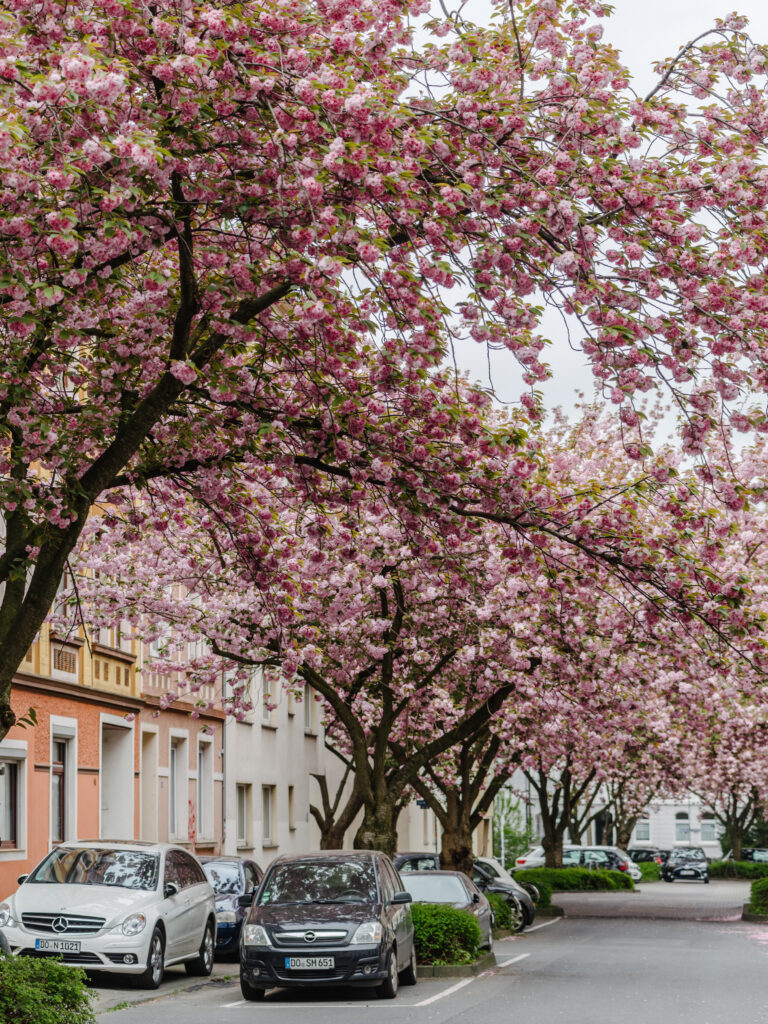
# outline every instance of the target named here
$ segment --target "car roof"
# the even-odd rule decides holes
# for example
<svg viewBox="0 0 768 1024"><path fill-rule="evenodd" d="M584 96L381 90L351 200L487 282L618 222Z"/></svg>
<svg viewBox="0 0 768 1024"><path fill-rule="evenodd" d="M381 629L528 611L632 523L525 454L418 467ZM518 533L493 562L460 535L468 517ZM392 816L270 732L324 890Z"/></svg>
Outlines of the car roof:
<svg viewBox="0 0 768 1024"><path fill-rule="evenodd" d="M401 872L401 876L408 876L427 877L431 878L445 876L454 876L464 879L468 877L464 872L449 870L435 870L433 871L407 871Z"/></svg>
<svg viewBox="0 0 768 1024"><path fill-rule="evenodd" d="M79 849L84 848L93 849L108 848L151 851L161 852L165 850L183 850L183 848L175 844L162 842L143 841L141 840L85 839L83 840L68 840L56 845L58 849Z"/></svg>
<svg viewBox="0 0 768 1024"><path fill-rule="evenodd" d="M330 850L326 851L319 851L297 854L286 854L276 857L272 862L272 866L282 863L301 861L326 861L330 860L339 861L374 861L377 857L386 856L382 851L354 850L349 851Z"/></svg>

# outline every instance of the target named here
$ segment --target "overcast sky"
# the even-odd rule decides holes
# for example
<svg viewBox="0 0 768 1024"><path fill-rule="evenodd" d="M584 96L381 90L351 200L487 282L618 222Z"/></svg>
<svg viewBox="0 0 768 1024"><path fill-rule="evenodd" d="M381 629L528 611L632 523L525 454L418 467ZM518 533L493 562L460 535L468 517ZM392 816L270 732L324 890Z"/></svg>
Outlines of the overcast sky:
<svg viewBox="0 0 768 1024"><path fill-rule="evenodd" d="M614 14L603 21L604 37L621 51L623 62L633 74L635 92L645 95L657 80L650 68L655 61L676 54L683 45L714 24L714 20L736 10L750 19L749 30L755 42L768 44L768 0L696 0L695 4L688 0L613 0ZM567 409L572 408L577 389L592 394L592 378L580 352L573 352L568 346L562 322L557 316L546 316L541 331L553 341L548 360L554 369L553 379L542 387L549 408L560 405ZM489 377L488 354L482 346L462 345L456 354L459 367L485 386L492 382L500 401L515 403L523 389L517 364L508 352L491 352ZM480 22L487 20L487 0L469 0L463 11L469 20Z"/></svg>

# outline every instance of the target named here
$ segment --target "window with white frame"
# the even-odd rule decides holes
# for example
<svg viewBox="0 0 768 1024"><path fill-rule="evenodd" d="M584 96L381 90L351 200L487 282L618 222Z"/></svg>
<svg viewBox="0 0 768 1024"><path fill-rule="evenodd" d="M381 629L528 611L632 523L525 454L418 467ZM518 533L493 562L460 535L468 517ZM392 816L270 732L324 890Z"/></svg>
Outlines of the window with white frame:
<svg viewBox="0 0 768 1024"><path fill-rule="evenodd" d="M690 838L690 821L688 812L677 812L675 815L675 842L689 842Z"/></svg>
<svg viewBox="0 0 768 1024"><path fill-rule="evenodd" d="M197 835L202 838L212 838L214 833L213 826L213 746L211 742L200 740L198 746L197 771Z"/></svg>
<svg viewBox="0 0 768 1024"><path fill-rule="evenodd" d="M304 725L305 731L311 732L313 729L313 692L310 684L305 684L303 697L304 713Z"/></svg>
<svg viewBox="0 0 768 1024"><path fill-rule="evenodd" d="M19 847L20 815L20 766L18 761L0 758L0 849L9 848L13 849Z"/></svg>
<svg viewBox="0 0 768 1024"><path fill-rule="evenodd" d="M237 784L236 789L236 842L239 847L249 846L250 821L250 806L251 786L248 784Z"/></svg>
<svg viewBox="0 0 768 1024"><path fill-rule="evenodd" d="M710 812L706 812L701 815L701 833L700 837L702 842L716 842L718 838L717 831L717 822L714 814Z"/></svg>
<svg viewBox="0 0 768 1024"><path fill-rule="evenodd" d="M288 789L288 824L290 830L295 830L296 826L295 813L295 787L289 784Z"/></svg>
<svg viewBox="0 0 768 1024"><path fill-rule="evenodd" d="M187 746L185 737L171 736L169 752L169 835L171 839L187 838L186 820L187 802Z"/></svg>
<svg viewBox="0 0 768 1024"><path fill-rule="evenodd" d="M273 683L268 673L266 671L262 677L262 722L265 724L271 724L272 720L272 712L269 708L272 703L273 694L272 691L273 687Z"/></svg>
<svg viewBox="0 0 768 1024"><path fill-rule="evenodd" d="M645 813L640 815L635 827L635 841L640 842L645 842L650 840L650 818L649 814Z"/></svg>
<svg viewBox="0 0 768 1024"><path fill-rule="evenodd" d="M274 786L262 786L262 837L264 845L269 845L273 843L274 839L273 833L274 823Z"/></svg>

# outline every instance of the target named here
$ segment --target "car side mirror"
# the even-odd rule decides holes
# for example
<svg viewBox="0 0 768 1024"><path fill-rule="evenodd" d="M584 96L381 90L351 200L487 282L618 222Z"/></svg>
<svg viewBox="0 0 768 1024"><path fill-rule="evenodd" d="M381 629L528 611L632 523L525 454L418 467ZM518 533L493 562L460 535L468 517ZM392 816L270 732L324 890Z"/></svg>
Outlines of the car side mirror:
<svg viewBox="0 0 768 1024"><path fill-rule="evenodd" d="M17 884L20 885L24 883L29 876L27 875L29 874L21 874L17 879Z"/></svg>
<svg viewBox="0 0 768 1024"><path fill-rule="evenodd" d="M238 896L238 906L244 908L251 907L253 903L255 894L255 890L251 890Z"/></svg>
<svg viewBox="0 0 768 1024"><path fill-rule="evenodd" d="M472 900L473 904L478 904L480 901L480 895L477 893L473 893L472 896Z"/></svg>
<svg viewBox="0 0 768 1024"><path fill-rule="evenodd" d="M173 882L165 882L163 891L165 899L170 898L178 894L180 890L178 885Z"/></svg>
<svg viewBox="0 0 768 1024"><path fill-rule="evenodd" d="M410 904L412 901L412 896L409 892L401 891L395 893L391 901L392 905L399 905Z"/></svg>

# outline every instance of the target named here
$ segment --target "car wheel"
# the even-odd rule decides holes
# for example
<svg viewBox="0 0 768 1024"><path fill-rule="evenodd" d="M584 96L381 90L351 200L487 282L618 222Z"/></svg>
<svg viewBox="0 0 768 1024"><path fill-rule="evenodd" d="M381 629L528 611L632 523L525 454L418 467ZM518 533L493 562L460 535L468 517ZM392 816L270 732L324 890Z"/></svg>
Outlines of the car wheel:
<svg viewBox="0 0 768 1024"><path fill-rule="evenodd" d="M206 925L202 941L198 953L193 960L185 962L186 973L191 976L209 976L212 971L214 959L214 948L215 944L213 926L210 920Z"/></svg>
<svg viewBox="0 0 768 1024"><path fill-rule="evenodd" d="M416 956L415 943L413 943L410 960L408 965L400 974L399 978L400 984L406 986L417 984L417 960Z"/></svg>
<svg viewBox="0 0 768 1024"><path fill-rule="evenodd" d="M150 940L145 971L135 979L136 985L141 988L148 989L157 989L162 981L164 970L164 938L162 930L156 926Z"/></svg>
<svg viewBox="0 0 768 1024"><path fill-rule="evenodd" d="M709 880L709 876L708 876L703 879L704 883L705 884L709 884L710 878Z"/></svg>
<svg viewBox="0 0 768 1024"><path fill-rule="evenodd" d="M387 964L387 977L376 989L378 997L384 999L394 999L397 995L399 984L399 976L397 968L397 959L395 947L390 949Z"/></svg>
<svg viewBox="0 0 768 1024"><path fill-rule="evenodd" d="M253 986L249 983L242 970L240 971L240 983L241 993L244 999L248 1001L262 1001L265 997L265 989Z"/></svg>
<svg viewBox="0 0 768 1024"><path fill-rule="evenodd" d="M517 934L523 931L526 923L524 911L522 906L515 898L508 901L510 913L510 929L513 934Z"/></svg>
<svg viewBox="0 0 768 1024"><path fill-rule="evenodd" d="M489 928L488 937L487 941L483 948L485 948L490 954L493 950L494 942L492 925Z"/></svg>

